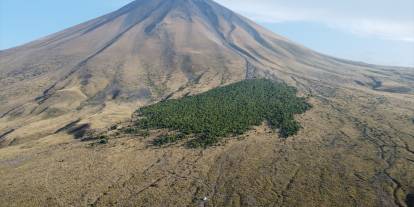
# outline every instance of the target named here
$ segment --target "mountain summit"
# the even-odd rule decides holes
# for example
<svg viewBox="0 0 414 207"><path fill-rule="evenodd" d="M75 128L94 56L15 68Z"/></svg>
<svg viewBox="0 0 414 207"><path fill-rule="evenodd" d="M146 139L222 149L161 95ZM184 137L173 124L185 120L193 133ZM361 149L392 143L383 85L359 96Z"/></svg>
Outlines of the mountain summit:
<svg viewBox="0 0 414 207"><path fill-rule="evenodd" d="M113 101L146 103L175 95L179 96L186 93L195 93L247 78L266 77L296 83L302 78L316 81L322 79L334 83L373 82L368 77L356 76L355 72L366 66L332 58L319 54L289 41L266 30L247 19L209 0L137 0L114 12L20 47L0 52L0 69L3 102L7 100L0 108L2 118L44 114L48 117L58 116L93 105L101 105Z"/></svg>
<svg viewBox="0 0 414 207"><path fill-rule="evenodd" d="M0 52L0 202L6 205L31 206L195 206L200 197L206 206L404 206L404 198L412 198L414 181L412 159L414 142L412 122L414 115L414 73L412 68L381 66L339 59L313 51L267 30L248 19L210 0L137 0L116 11L24 45ZM203 151L191 150L178 146L162 149L146 148L146 138L116 137L104 146L89 145L74 139L72 135L87 129L103 130L117 123L125 123L138 108L161 101L193 95L246 79L264 78L285 83L298 89L298 95L308 98L313 107L307 112L297 117L303 128L297 135L286 140L279 139L264 126L257 127L247 133L248 139L233 140L224 145Z"/></svg>

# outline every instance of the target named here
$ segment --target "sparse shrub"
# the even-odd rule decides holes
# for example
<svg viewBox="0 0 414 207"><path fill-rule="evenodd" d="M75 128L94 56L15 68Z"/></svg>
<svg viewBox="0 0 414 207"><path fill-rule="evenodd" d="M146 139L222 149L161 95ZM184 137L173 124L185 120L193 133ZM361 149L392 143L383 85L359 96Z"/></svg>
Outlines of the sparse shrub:
<svg viewBox="0 0 414 207"><path fill-rule="evenodd" d="M102 134L97 136L93 139L97 141L95 141L89 144L89 145L93 147L94 146L103 144L107 144L108 142L108 136Z"/></svg>
<svg viewBox="0 0 414 207"><path fill-rule="evenodd" d="M111 131L116 130L118 126L116 125L114 125L110 127L110 129Z"/></svg>
<svg viewBox="0 0 414 207"><path fill-rule="evenodd" d="M153 145L157 146L161 146L167 144L176 142L185 138L185 135L182 133L178 133L176 134L168 135L164 135L157 138L152 141Z"/></svg>
<svg viewBox="0 0 414 207"><path fill-rule="evenodd" d="M108 142L108 137L105 135L101 135L99 138L98 142L96 143L101 144L107 144Z"/></svg>
<svg viewBox="0 0 414 207"><path fill-rule="evenodd" d="M128 134L133 134L133 135L146 137L149 136L149 132L148 129L145 129L139 128L136 126L134 127L127 127L122 129L122 132Z"/></svg>
<svg viewBox="0 0 414 207"><path fill-rule="evenodd" d="M106 139L101 139L97 142L100 144L107 144L108 142L108 140Z"/></svg>

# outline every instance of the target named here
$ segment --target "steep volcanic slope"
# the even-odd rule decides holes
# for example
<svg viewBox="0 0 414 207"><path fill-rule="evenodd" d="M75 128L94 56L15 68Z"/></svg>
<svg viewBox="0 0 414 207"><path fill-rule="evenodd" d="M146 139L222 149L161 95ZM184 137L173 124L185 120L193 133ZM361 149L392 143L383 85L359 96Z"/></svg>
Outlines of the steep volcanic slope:
<svg viewBox="0 0 414 207"><path fill-rule="evenodd" d="M179 91L200 91L246 78L258 76L266 76L292 82L297 75L316 80L325 80L330 83L342 85L373 82L372 77L381 77L374 68L363 71L366 66L349 63L324 56L290 42L263 29L246 19L210 1L189 0L147 1L141 0L134 2L115 12L23 46L2 52L0 58L1 84L2 90L0 94L2 102L0 109L2 119L15 119L39 116L46 118L56 117L70 112L82 110L90 106L101 106L108 102L117 101L135 103L139 101L146 103L150 100L157 100ZM392 70L385 73L394 75ZM408 89L400 86L404 90Z"/></svg>
<svg viewBox="0 0 414 207"><path fill-rule="evenodd" d="M44 168L54 172L46 174L56 179L52 184L39 178L30 187L42 186L49 194L33 203L42 205L48 202L64 204L83 205L91 201L104 206L118 196L120 205L126 204L119 195L125 191L125 186L106 182L84 189L80 187L102 174L109 179L118 179L121 183L132 174L144 173L147 180L132 178L125 185L142 186L129 192L132 197L146 187L148 180L166 178L160 187L146 192L147 196L159 194L164 196L145 201L144 197L129 198L133 204L161 205L168 201L180 206L191 203L196 191L211 196L216 206L227 204L256 206L274 203L281 205L361 205L365 206L386 205L404 205L404 197L414 190L413 159L414 73L412 68L383 67L332 58L305 48L266 30L247 19L209 0L137 0L117 11L25 45L0 52L0 173L5 176L0 186L9 185L12 190L2 193L1 200L7 203L28 203L20 186L21 182L44 176ZM301 94L310 95L316 109L302 118L304 129L295 139L286 142L275 139L267 139L266 133L253 134L254 139L229 144L222 148L209 151L199 159L205 164L185 159L186 155L199 154L178 147L162 151L144 149L137 154L122 147L142 146L142 142L116 141L114 148L94 151L73 140L59 130L65 126L78 125L82 127L100 128L127 119L137 107L168 98L197 93L240 80L255 77L264 77L285 82L299 88ZM183 162L197 170L188 172L186 181L178 181L166 171L181 172L189 168ZM84 162L68 164L64 170L50 163L57 157ZM183 188L182 197L170 198L175 192L165 187L177 182ZM116 189L107 191L115 198L97 199L102 194L100 185ZM76 169L86 170L79 182L71 183ZM126 170L107 171L108 165L95 159L102 159ZM59 183L71 190L65 197L62 190L54 196ZM87 173L88 166L94 164L95 170ZM40 190L26 196L35 196L44 192ZM24 177L23 181L15 181L17 175ZM107 157L106 153L119 154L115 157ZM195 182L199 182L196 190L191 187ZM16 166L25 165L18 171L14 170ZM255 171L255 167L262 167L263 171ZM169 160L168 153L176 154ZM147 166L156 166L145 172ZM34 171L41 175L29 175ZM252 179L260 177L257 182ZM59 176L67 180L59 180Z"/></svg>

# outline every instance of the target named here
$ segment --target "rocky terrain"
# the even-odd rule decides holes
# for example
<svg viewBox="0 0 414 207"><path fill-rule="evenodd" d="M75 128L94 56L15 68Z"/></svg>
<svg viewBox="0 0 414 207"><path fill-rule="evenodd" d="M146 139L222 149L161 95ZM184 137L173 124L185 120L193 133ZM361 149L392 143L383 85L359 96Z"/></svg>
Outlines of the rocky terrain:
<svg viewBox="0 0 414 207"><path fill-rule="evenodd" d="M0 204L7 206L398 206L413 206L414 179L414 68L379 66L339 59L318 53L294 43L263 28L251 21L209 0L137 0L114 12L22 46L0 52ZM188 149L181 143L159 148L148 145L158 134L143 136L120 134L109 137L107 144L94 145L92 141L79 141L87 130L107 130L115 124L121 126L126 125L137 108L164 100L197 94L217 87L251 78L265 78L284 82L297 88L300 96L308 97L313 109L295 117L303 127L296 136L282 139L264 124L234 139L228 139L219 145L205 149Z"/></svg>

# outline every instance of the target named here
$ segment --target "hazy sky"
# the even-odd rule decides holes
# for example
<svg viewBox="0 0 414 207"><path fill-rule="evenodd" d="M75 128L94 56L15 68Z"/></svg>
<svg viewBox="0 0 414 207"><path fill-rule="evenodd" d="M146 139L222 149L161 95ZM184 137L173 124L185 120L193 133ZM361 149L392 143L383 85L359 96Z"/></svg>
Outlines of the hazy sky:
<svg viewBox="0 0 414 207"><path fill-rule="evenodd" d="M216 0L220 3L258 22L269 29L287 37L295 41L320 52L339 57L380 64L414 66L414 0L275 0ZM58 31L114 10L131 1L131 0L11 0L0 0L0 49L10 48Z"/></svg>

